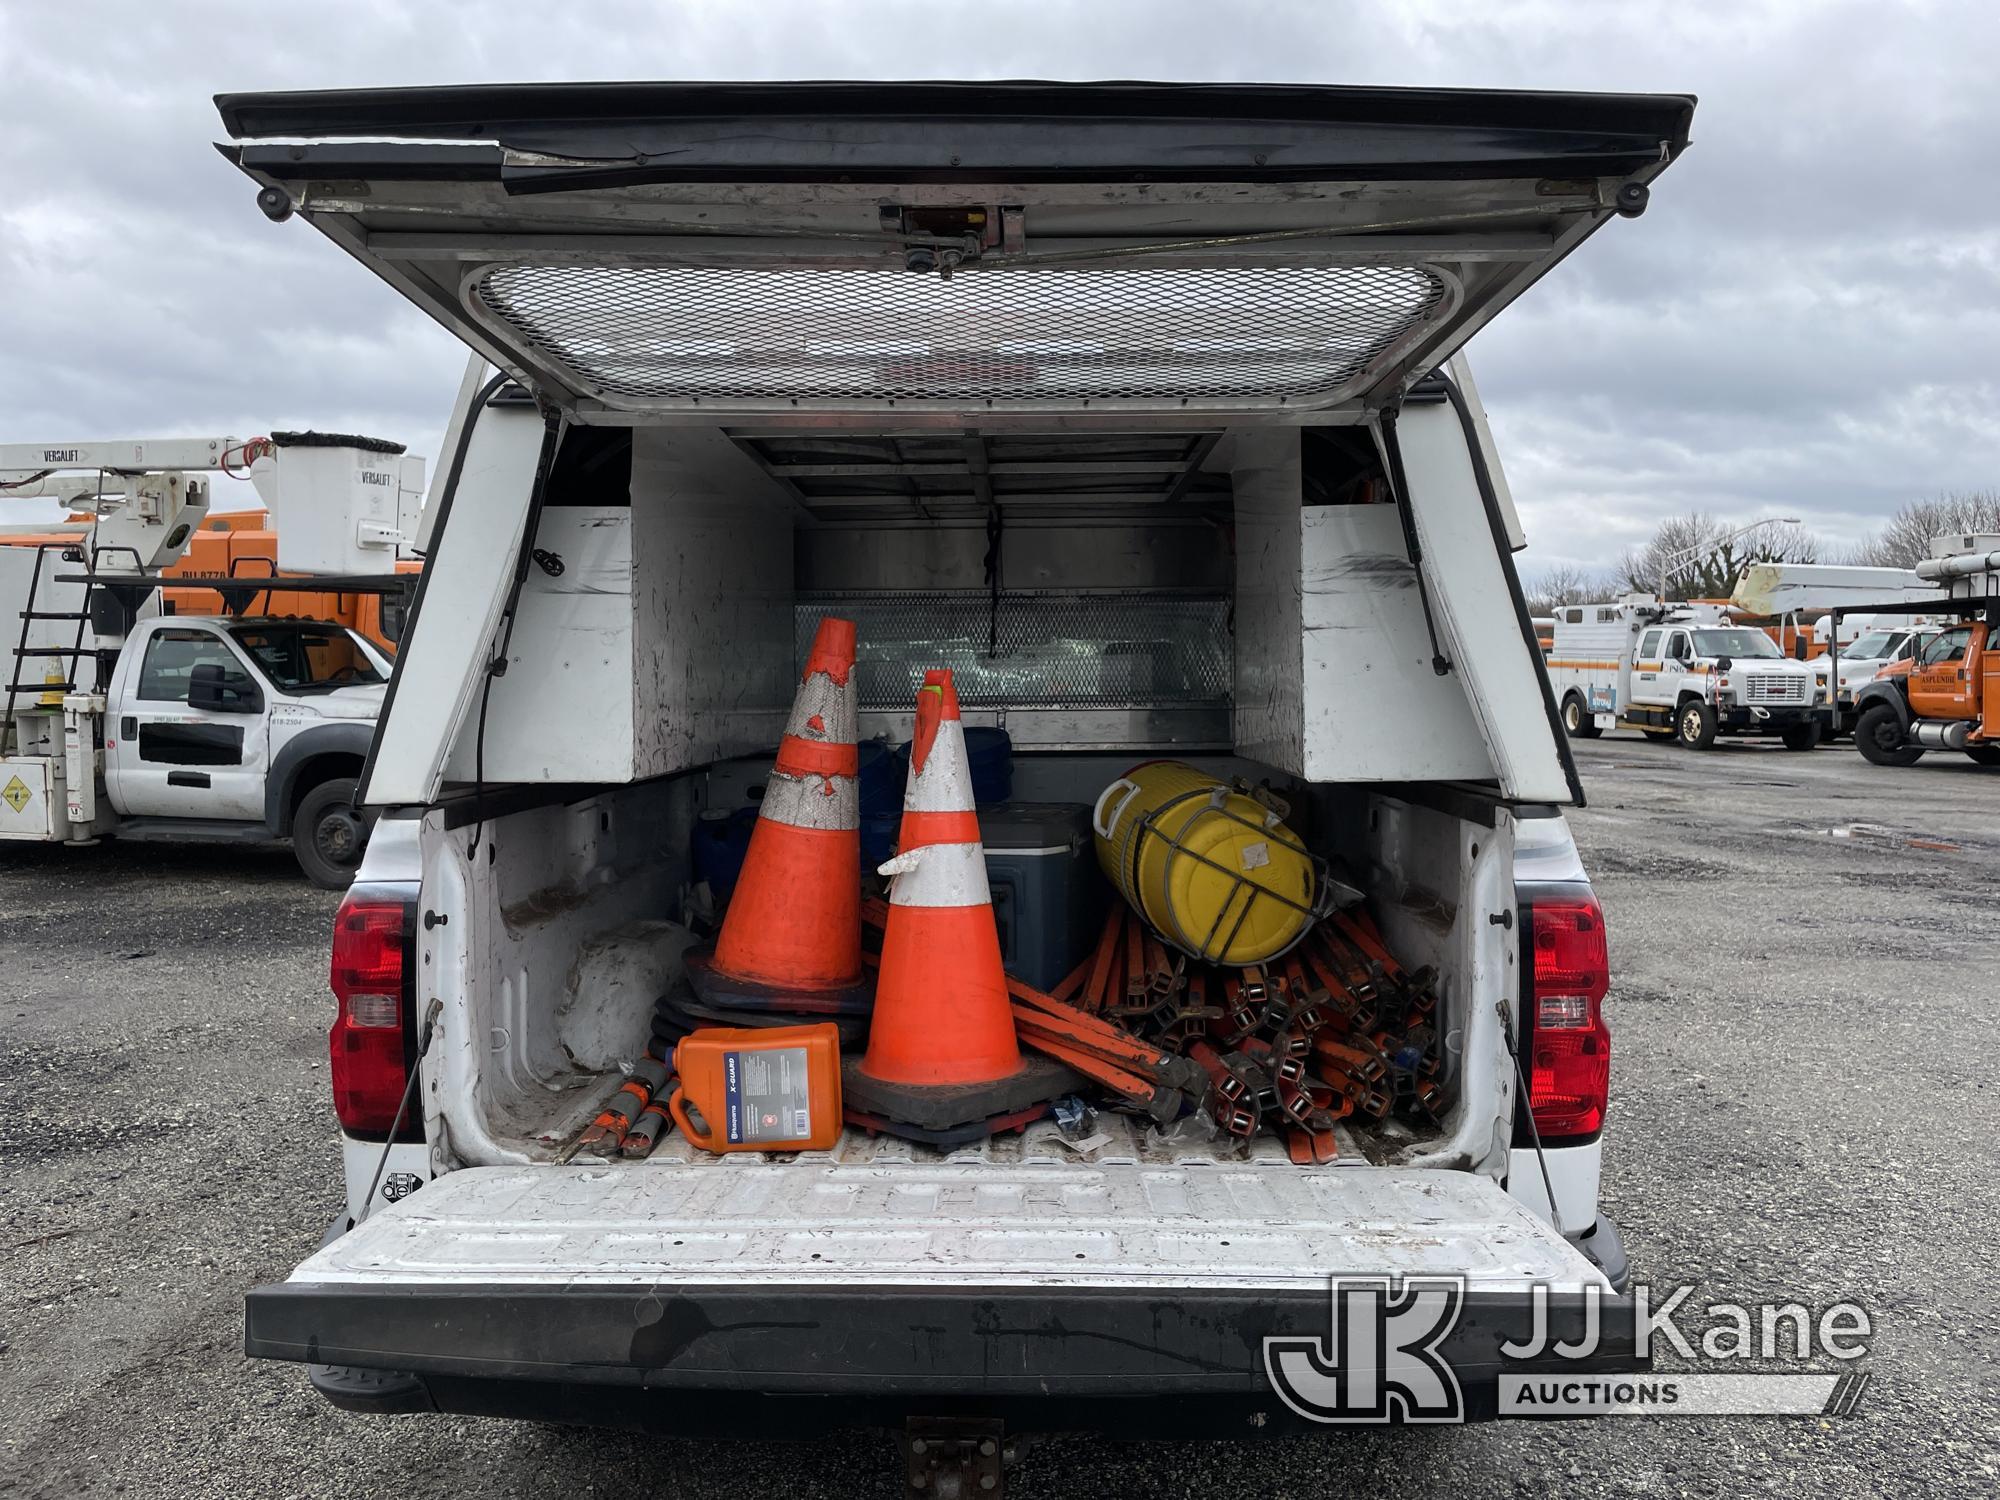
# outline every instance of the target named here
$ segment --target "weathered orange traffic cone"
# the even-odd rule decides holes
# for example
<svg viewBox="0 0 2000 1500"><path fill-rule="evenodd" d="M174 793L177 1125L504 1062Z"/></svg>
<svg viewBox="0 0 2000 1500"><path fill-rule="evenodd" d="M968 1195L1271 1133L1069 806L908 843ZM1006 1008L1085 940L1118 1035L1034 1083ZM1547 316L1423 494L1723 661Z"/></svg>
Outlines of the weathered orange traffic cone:
<svg viewBox="0 0 2000 1500"><path fill-rule="evenodd" d="M959 707L950 671L927 671L920 695L897 855L879 869L892 880L867 1055L847 1069L844 1085L849 1106L882 1128L919 1139L964 1138L966 1126L1019 1124L1022 1110L1055 1098L1077 1083L1069 1070L1018 1047L986 873Z"/></svg>
<svg viewBox="0 0 2000 1500"><path fill-rule="evenodd" d="M860 943L859 836L855 693L852 675L857 649L854 622L828 617L821 621L763 799L742 868L713 952L698 949L687 957L689 980L704 999L738 1008L825 1011L865 1009Z"/></svg>

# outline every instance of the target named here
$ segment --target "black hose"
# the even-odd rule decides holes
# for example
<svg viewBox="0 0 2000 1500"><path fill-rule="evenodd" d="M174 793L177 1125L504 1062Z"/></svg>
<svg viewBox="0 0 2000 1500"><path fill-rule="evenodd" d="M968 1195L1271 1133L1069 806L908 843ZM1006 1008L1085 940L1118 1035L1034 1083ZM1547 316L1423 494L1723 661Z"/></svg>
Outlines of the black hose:
<svg viewBox="0 0 2000 1500"><path fill-rule="evenodd" d="M501 618L501 634L494 653L488 660L481 688L474 751L474 804L478 815L468 847L468 859L475 864L486 821L484 806L484 747L492 681L505 673L519 599L533 558L534 546L549 481L563 432L562 418L552 410L545 415L545 432L513 573Z"/></svg>

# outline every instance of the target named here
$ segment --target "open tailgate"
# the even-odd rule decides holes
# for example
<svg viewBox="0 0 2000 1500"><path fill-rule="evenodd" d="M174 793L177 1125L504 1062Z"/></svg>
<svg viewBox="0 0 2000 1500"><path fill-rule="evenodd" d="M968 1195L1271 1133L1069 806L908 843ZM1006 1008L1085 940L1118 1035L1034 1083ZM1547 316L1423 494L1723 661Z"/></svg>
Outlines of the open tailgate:
<svg viewBox="0 0 2000 1500"><path fill-rule="evenodd" d="M1443 1348L1467 1389L1494 1381L1500 1340L1529 1335L1533 1286L1550 1288L1550 1327L1577 1329L1582 1299L1604 1293L1603 1276L1553 1229L1485 1177L1449 1171L1303 1170L1287 1162L1227 1166L979 1160L889 1161L864 1148L851 1159L816 1153L789 1160L470 1168L449 1174L377 1213L303 1262L288 1282L249 1294L246 1345L250 1355L464 1378L760 1391L1134 1394L1198 1391L1268 1392L1261 1344L1267 1336L1327 1337L1330 1280L1391 1275L1464 1278L1465 1305ZM1628 1327L1603 1294L1601 1353L1565 1369L1635 1368Z"/></svg>
<svg viewBox="0 0 2000 1500"><path fill-rule="evenodd" d="M922 424L978 403L983 421L1064 412L1090 422L1203 410L1295 416L1391 402L1608 218L1642 210L1649 182L1687 144L1689 97L1284 86L1012 83L487 85L220 96L223 124L243 145L222 148L259 184L274 218L296 210L487 358L533 384L580 420L714 421L733 412Z"/></svg>

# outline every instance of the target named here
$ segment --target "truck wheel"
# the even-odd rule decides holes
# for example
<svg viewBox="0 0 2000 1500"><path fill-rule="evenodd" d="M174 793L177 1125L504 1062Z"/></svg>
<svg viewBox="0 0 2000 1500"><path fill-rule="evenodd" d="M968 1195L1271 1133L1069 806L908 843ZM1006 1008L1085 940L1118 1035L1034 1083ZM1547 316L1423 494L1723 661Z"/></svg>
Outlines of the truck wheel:
<svg viewBox="0 0 2000 1500"><path fill-rule="evenodd" d="M324 782L312 788L303 798L293 820L292 838L295 857L310 882L323 889L344 890L351 882L366 845L371 822L351 805L357 780L345 777Z"/></svg>
<svg viewBox="0 0 2000 1500"><path fill-rule="evenodd" d="M1717 732L1717 720L1714 711L1707 705L1695 699L1682 704L1676 715L1676 738L1682 747L1694 750L1706 750L1712 746Z"/></svg>
<svg viewBox="0 0 2000 1500"><path fill-rule="evenodd" d="M1908 744L1899 715L1893 705L1879 702L1869 706L1862 714L1855 728L1855 742L1862 756L1872 764L1881 766L1904 767L1915 764L1924 754L1923 748Z"/></svg>
<svg viewBox="0 0 2000 1500"><path fill-rule="evenodd" d="M1815 720L1789 726L1782 731L1781 740L1786 749L1794 751L1808 751L1814 749L1821 741L1823 732L1822 725Z"/></svg>
<svg viewBox="0 0 2000 1500"><path fill-rule="evenodd" d="M1985 766L2000 765L2000 745L1992 744L1966 746L1965 754L1976 763Z"/></svg>
<svg viewBox="0 0 2000 1500"><path fill-rule="evenodd" d="M1562 721L1566 732L1570 738L1593 739L1599 737L1601 732L1597 726L1594 718L1579 695L1573 693L1565 699L1562 708Z"/></svg>

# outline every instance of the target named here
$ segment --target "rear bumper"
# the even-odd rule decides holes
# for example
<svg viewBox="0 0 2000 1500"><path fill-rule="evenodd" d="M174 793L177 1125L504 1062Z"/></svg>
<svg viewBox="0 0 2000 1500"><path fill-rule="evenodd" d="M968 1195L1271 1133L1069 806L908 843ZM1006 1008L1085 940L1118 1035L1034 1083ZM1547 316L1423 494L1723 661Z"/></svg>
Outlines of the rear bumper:
<svg viewBox="0 0 2000 1500"><path fill-rule="evenodd" d="M1589 1228L1574 1241L1577 1247L1604 1275L1614 1292L1623 1298L1630 1289L1632 1277L1630 1261L1616 1225L1600 1213Z"/></svg>
<svg viewBox="0 0 2000 1500"><path fill-rule="evenodd" d="M430 1410L536 1418L694 1435L804 1433L860 1426L900 1426L910 1415L998 1416L1014 1431L1089 1430L1131 1436L1245 1436L1316 1428L1280 1401L1264 1369L1265 1338L1329 1338L1330 1304L1326 1290L1241 1293L1223 1290L831 1287L528 1288L494 1285L430 1289L291 1283L258 1289L248 1297L245 1348L250 1356L315 1363L315 1385L338 1405L368 1412ZM1437 1349L1459 1382L1467 1421L1495 1416L1500 1374L1635 1372L1648 1366L1634 1351L1629 1300L1602 1298L1598 1351L1582 1359L1507 1360L1499 1345L1531 1338L1536 1313L1525 1291L1473 1291ZM1577 1337L1587 1321L1583 1297L1574 1293L1549 1296L1545 1316L1551 1342ZM358 1370L405 1372L405 1381L356 1380Z"/></svg>

